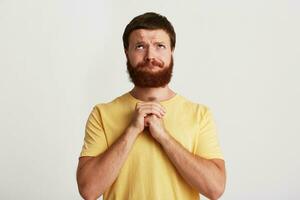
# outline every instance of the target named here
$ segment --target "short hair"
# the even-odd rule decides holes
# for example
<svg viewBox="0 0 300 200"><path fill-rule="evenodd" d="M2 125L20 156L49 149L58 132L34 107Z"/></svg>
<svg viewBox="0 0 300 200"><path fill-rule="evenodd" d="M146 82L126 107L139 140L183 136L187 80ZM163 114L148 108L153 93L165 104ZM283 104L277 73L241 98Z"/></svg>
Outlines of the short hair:
<svg viewBox="0 0 300 200"><path fill-rule="evenodd" d="M128 50L129 44L129 37L131 33L135 30L140 29L146 29L150 30L161 29L165 31L166 31L169 36L171 44L171 50L174 50L176 41L176 34L172 25L165 16L152 12L147 12L132 19L128 25L126 27L123 34L123 43L124 49Z"/></svg>

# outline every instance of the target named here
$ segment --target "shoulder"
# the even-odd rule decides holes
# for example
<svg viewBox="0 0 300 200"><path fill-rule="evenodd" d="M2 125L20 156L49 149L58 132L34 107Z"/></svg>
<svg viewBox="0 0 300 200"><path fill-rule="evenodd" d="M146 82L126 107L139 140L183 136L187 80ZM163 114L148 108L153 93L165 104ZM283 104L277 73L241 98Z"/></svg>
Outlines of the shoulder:
<svg viewBox="0 0 300 200"><path fill-rule="evenodd" d="M182 111L192 114L195 120L199 121L203 121L207 118L213 117L212 116L211 108L207 105L201 102L194 101L183 96L179 95L180 97L180 103L182 106Z"/></svg>
<svg viewBox="0 0 300 200"><path fill-rule="evenodd" d="M93 107L93 111L96 112L102 113L103 112L111 112L123 110L125 107L130 105L131 103L129 98L128 100L128 96L126 93L118 96L113 99L106 102L100 102L94 105Z"/></svg>
<svg viewBox="0 0 300 200"><path fill-rule="evenodd" d="M120 95L111 99L111 100L100 102L99 102L95 104L94 103L94 107L99 108L107 106L117 105L116 104L120 103L125 100L126 96L127 95L123 94L121 95Z"/></svg>
<svg viewBox="0 0 300 200"><path fill-rule="evenodd" d="M199 102L197 102L186 97L181 95L179 95L180 98L183 105L184 106L187 108L189 108L195 110L200 114L202 114L210 110L209 106L206 105L206 104Z"/></svg>

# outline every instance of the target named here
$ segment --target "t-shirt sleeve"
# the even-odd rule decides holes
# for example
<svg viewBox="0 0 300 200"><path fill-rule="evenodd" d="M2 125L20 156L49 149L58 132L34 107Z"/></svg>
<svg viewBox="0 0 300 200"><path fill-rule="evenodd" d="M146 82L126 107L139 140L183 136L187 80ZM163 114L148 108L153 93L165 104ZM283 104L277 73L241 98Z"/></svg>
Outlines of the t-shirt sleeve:
<svg viewBox="0 0 300 200"><path fill-rule="evenodd" d="M214 121L213 116L209 108L205 106L201 113L200 124L200 129L197 137L196 144L196 154L207 159L212 159L214 158L223 159L223 157L219 143L216 126Z"/></svg>
<svg viewBox="0 0 300 200"><path fill-rule="evenodd" d="M91 113L90 114L86 123L85 130L84 145L83 143L81 154L80 152L80 157L85 156L97 156L103 152L107 149L107 142L102 122L100 109L98 106L94 106Z"/></svg>

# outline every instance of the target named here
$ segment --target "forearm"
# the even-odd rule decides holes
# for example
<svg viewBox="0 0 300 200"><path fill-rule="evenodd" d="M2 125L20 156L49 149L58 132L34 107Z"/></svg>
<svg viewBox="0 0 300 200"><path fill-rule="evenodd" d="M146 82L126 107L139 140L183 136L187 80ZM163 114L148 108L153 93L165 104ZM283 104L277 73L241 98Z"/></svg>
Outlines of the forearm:
<svg viewBox="0 0 300 200"><path fill-rule="evenodd" d="M196 189L202 194L211 199L216 199L223 193L225 185L225 172L218 168L216 164L210 160L205 159L191 153L187 150L170 135L166 133L166 137L162 138L158 141L161 145L169 158L179 173L184 179L186 182Z"/></svg>
<svg viewBox="0 0 300 200"><path fill-rule="evenodd" d="M98 156L87 161L78 171L78 179L79 187L83 196L87 196L91 199L95 199L99 197L116 179L123 164L127 158L133 144L135 140L138 135L133 129L127 128L122 136L119 137L105 152Z"/></svg>

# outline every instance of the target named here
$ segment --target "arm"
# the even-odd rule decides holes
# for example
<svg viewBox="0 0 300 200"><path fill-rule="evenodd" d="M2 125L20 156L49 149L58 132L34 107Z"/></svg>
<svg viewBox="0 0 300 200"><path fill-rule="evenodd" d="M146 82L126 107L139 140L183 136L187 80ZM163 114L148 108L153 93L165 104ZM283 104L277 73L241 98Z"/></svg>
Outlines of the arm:
<svg viewBox="0 0 300 200"><path fill-rule="evenodd" d="M194 155L187 150L171 136L165 128L162 119L157 118L157 117L153 115L146 117L146 120L149 124L149 129L152 136L162 147L180 175L184 178L184 180L202 194L211 199L217 199L223 194L225 187L225 182L226 178L225 171L225 165L223 159L206 159L196 155Z"/></svg>
<svg viewBox="0 0 300 200"><path fill-rule="evenodd" d="M126 159L135 140L139 133L133 128L129 127L121 137L116 140L116 142L103 153L96 157L81 157L79 161L77 172L77 180L79 191L84 199L96 199L103 194L106 189L115 181L122 166Z"/></svg>
<svg viewBox="0 0 300 200"><path fill-rule="evenodd" d="M199 191L200 193L213 200L218 198L224 193L226 177L225 172L225 165L223 160L219 159L212 159L208 160L196 155L194 155L187 150L179 143L169 134L163 134L164 137L157 138L157 140L161 145L169 158L179 173L185 180L188 183Z"/></svg>
<svg viewBox="0 0 300 200"><path fill-rule="evenodd" d="M122 166L127 158L130 151L137 137L144 129L145 125L144 121L144 117L149 114L153 114L161 118L164 114L163 109L158 105L154 105L154 109L147 103L140 107L137 103L135 110L132 121L125 131L109 148L97 157L81 157L79 161L77 172L77 180L79 191L84 199L95 199L102 195L107 188L111 186L118 176L120 170ZM97 137L97 133L94 133L93 137ZM102 134L102 129L100 130L98 134Z"/></svg>

